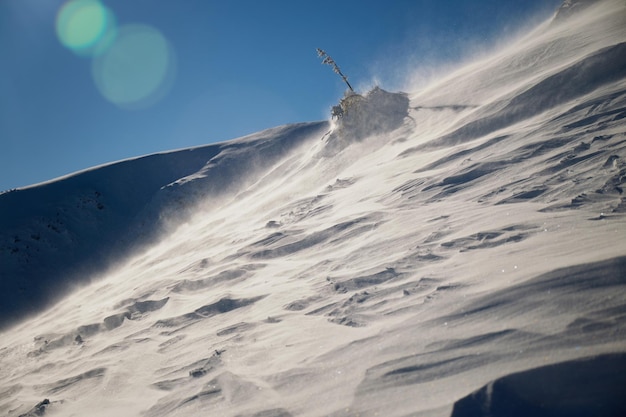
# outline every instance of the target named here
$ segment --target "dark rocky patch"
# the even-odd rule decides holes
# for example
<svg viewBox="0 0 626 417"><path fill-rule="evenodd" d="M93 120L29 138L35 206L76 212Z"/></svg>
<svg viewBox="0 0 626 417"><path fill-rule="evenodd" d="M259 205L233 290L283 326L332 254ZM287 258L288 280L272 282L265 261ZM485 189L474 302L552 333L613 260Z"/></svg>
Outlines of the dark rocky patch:
<svg viewBox="0 0 626 417"><path fill-rule="evenodd" d="M44 400L35 405L33 408L26 413L19 415L19 417L30 417L43 416L46 412L47 407L51 404L49 399L44 399Z"/></svg>

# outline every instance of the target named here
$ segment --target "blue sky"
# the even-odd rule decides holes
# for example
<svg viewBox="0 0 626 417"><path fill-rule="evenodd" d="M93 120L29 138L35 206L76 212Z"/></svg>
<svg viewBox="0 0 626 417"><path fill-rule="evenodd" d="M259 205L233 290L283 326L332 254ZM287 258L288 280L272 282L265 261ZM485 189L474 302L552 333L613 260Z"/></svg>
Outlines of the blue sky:
<svg viewBox="0 0 626 417"><path fill-rule="evenodd" d="M330 68L321 65L314 49L324 48L336 61L355 88L366 88L376 81L389 90L401 88L411 73L425 72L463 60L491 48L533 22L548 18L562 1L558 0L333 0L300 1L274 0L73 0L101 3L103 15L98 41L85 48L85 33L93 33L94 21L79 22L86 14L74 14L70 33L68 20L70 5L63 0L0 0L0 191L30 185L90 167L135 156L228 140L281 124L326 119L330 106L339 99L346 88ZM125 54L126 61L114 61L116 48L125 40L139 48ZM142 88L148 92L135 102L115 98ZM132 71L123 85L107 82L112 77L126 77L124 70ZM127 66L139 62L138 69Z"/></svg>

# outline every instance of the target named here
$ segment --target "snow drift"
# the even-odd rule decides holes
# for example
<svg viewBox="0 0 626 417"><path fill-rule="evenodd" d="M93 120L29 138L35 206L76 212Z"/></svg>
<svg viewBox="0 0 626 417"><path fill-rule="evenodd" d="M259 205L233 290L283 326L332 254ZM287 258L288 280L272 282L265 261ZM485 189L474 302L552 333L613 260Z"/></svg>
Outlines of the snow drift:
<svg viewBox="0 0 626 417"><path fill-rule="evenodd" d="M623 191L626 178L626 6L620 0L566 2L554 18L511 46L420 91L407 94L377 91L355 119L284 126L229 142L124 161L0 195L0 261L3 332L0 339L0 413L8 415L100 415L189 416L204 413L228 416L385 416L622 415L626 407L619 390L624 383L626 340L626 198Z"/></svg>

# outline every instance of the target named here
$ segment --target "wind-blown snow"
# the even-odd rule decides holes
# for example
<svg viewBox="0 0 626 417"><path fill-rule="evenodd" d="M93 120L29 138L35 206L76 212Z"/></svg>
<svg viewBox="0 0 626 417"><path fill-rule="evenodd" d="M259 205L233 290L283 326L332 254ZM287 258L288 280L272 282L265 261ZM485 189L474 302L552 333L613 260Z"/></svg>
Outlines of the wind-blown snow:
<svg viewBox="0 0 626 417"><path fill-rule="evenodd" d="M203 414L230 416L399 416L626 415L626 403L621 395L626 380L626 196L626 4L607 0L563 7L555 18L502 52L464 68L424 90L408 94L409 109L387 116L368 105L360 123L308 123L284 126L225 143L123 161L0 195L1 326L0 347L0 415L188 416ZM364 135L362 125L384 117L383 128Z"/></svg>

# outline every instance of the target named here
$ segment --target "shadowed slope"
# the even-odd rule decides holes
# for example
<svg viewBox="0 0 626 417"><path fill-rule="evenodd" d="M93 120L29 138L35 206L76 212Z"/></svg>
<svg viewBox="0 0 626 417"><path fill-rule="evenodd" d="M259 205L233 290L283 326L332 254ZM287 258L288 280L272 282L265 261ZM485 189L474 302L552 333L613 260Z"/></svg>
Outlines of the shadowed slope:
<svg viewBox="0 0 626 417"><path fill-rule="evenodd" d="M455 403L451 417L524 417L528 416L541 417L618 417L626 415L626 398L623 394L626 387L626 353L604 355L586 359L565 362L533 369L499 378Z"/></svg>
<svg viewBox="0 0 626 417"><path fill-rule="evenodd" d="M94 168L41 184L0 194L0 329L25 314L41 310L56 300L72 285L85 282L104 268L111 260L126 256L133 248L151 241L161 233L166 225L183 223L199 201L209 198L214 200L241 185L255 181L258 171L270 168L278 160L307 140L319 138L327 127L325 122L297 124L271 129L238 140L207 146L141 157Z"/></svg>

